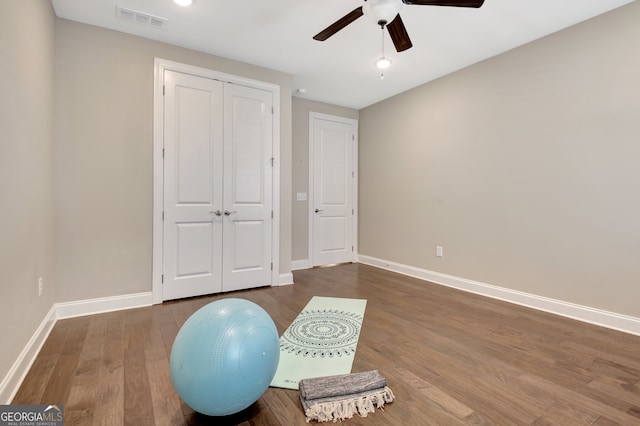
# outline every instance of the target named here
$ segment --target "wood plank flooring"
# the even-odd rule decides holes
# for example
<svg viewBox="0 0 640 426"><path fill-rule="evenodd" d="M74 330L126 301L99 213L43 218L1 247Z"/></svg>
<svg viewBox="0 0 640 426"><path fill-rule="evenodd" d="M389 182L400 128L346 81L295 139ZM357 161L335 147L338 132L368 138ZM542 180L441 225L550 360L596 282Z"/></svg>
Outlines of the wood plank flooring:
<svg viewBox="0 0 640 426"><path fill-rule="evenodd" d="M214 419L195 413L180 401L172 386L169 374L169 356L174 337L185 320L197 309L221 297L241 297L257 303L270 314L282 334L313 295L368 299L367 307L353 371L379 370L386 378L397 399L382 411L345 422L351 425L445 425L468 424L493 425L640 425L640 337L618 332L440 286L368 266L355 264L294 272L295 285L244 291L167 303L151 307L64 320L56 324L14 400L13 404L64 404L67 425L306 425L297 391L269 388L257 402L237 415Z"/></svg>

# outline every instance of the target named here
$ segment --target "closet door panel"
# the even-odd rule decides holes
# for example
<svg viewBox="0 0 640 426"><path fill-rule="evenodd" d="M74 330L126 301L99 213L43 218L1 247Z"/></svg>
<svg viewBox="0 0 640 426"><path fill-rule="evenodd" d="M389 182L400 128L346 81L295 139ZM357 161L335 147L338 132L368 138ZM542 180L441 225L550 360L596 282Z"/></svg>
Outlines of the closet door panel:
<svg viewBox="0 0 640 426"><path fill-rule="evenodd" d="M224 93L225 118L224 123L224 156L225 160L224 181L223 273L223 291L228 291L271 284L272 192L272 145L273 133L272 92L236 85L226 85Z"/></svg>
<svg viewBox="0 0 640 426"><path fill-rule="evenodd" d="M215 211L222 209L223 199L223 84L218 81L165 70L164 123L164 177L163 266L163 300L180 298L220 292L222 288L222 216L216 216Z"/></svg>

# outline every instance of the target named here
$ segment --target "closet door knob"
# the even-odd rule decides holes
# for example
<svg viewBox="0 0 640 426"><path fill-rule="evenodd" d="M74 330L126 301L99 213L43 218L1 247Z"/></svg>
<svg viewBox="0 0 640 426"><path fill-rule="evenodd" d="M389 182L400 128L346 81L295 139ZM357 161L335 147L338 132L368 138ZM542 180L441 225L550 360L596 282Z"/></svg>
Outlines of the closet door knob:
<svg viewBox="0 0 640 426"><path fill-rule="evenodd" d="M315 211L315 213L318 213L324 211L321 209L316 208Z"/></svg>
<svg viewBox="0 0 640 426"><path fill-rule="evenodd" d="M232 214L239 213L236 211L231 211L225 210L224 213L224 215L229 216Z"/></svg>
<svg viewBox="0 0 640 426"><path fill-rule="evenodd" d="M221 216L222 214L222 213L219 209L215 211L210 211L210 214L215 214L217 216Z"/></svg>

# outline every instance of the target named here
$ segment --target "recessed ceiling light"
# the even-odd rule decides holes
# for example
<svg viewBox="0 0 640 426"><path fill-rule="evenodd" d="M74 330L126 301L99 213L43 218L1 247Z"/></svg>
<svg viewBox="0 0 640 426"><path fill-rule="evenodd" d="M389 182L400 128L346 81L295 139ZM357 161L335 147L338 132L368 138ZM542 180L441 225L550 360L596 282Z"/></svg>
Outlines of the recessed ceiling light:
<svg viewBox="0 0 640 426"><path fill-rule="evenodd" d="M175 3L179 5L184 7L189 6L192 4L193 0L174 0Z"/></svg>

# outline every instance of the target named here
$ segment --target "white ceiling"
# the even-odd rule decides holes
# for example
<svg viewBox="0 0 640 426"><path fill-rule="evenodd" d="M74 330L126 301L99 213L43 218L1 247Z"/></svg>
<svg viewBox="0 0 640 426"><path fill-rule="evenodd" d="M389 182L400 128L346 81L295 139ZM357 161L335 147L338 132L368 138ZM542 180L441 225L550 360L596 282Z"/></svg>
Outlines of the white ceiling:
<svg viewBox="0 0 640 426"><path fill-rule="evenodd" d="M305 98L359 109L477 62L628 3L635 0L486 0L480 9L430 6L404 5L400 13L413 43L413 48L401 53L396 52L387 34L385 41L385 55L393 61L383 81L373 62L380 56L381 44L380 28L364 16L324 42L314 41L312 37L342 16L363 4L361 0L195 0L192 6L185 8L178 6L171 0L51 0L58 17L116 30L289 73L293 76L293 89L306 89ZM168 19L166 28L159 29L121 20L116 17L116 5Z"/></svg>

